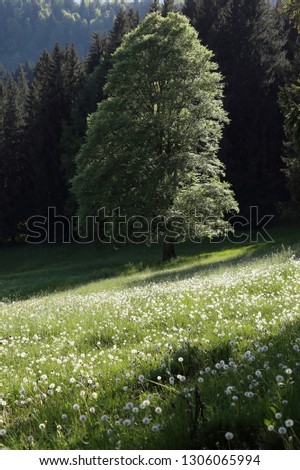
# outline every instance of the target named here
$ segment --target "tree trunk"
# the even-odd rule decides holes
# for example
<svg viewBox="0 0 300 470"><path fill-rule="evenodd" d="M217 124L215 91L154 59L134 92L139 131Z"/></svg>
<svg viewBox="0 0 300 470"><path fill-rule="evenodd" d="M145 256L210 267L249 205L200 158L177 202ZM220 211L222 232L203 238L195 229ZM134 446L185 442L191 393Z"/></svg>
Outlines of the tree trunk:
<svg viewBox="0 0 300 470"><path fill-rule="evenodd" d="M163 244L163 255L162 260L165 261L167 261L176 258L175 247L174 243L172 243L164 241Z"/></svg>

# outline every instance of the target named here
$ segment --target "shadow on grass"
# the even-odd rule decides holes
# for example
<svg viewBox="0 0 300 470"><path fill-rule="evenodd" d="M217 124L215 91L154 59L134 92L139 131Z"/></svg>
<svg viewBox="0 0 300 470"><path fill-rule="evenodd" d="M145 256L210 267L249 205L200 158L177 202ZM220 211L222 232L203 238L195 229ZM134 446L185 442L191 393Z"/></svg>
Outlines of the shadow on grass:
<svg viewBox="0 0 300 470"><path fill-rule="evenodd" d="M186 368L187 382L183 385L191 392L189 396L181 394L166 398L165 402L172 419L153 447L159 449L209 449L272 450L291 449L300 450L300 407L299 403L300 389L300 377L299 352L293 349L296 338L300 338L300 319L287 325L276 335L269 335L264 338L265 344L273 343L266 353L255 352L255 361L247 366L237 362L237 371L222 372L211 379L205 375L204 383L195 386L197 374L206 367L214 368L215 363L225 359L225 364L234 355L231 347L227 341L205 351L189 346L171 354L175 361L171 363L170 372L175 375L182 372L176 360L179 353L183 357ZM263 375L259 385L255 391L253 399L245 398L244 392L248 391L249 374L255 377L256 370L261 370ZM241 384L235 394L239 394L239 401L236 407L231 407L231 396L226 396L224 391L229 384ZM286 427L286 434L280 436L278 432L279 427L285 427L286 419L293 419L294 425L290 428ZM198 409L193 389L198 391L203 409L203 417ZM224 435L229 431L233 433L234 438L229 444ZM292 369L292 375L285 374L282 363ZM281 387L276 380L278 374L285 376ZM275 411L283 414L281 419L275 419ZM268 372L264 370L264 364L267 360L270 368ZM268 431L268 424L274 425L275 431ZM153 375L162 371L152 370Z"/></svg>
<svg viewBox="0 0 300 470"><path fill-rule="evenodd" d="M132 280L128 279L126 283L126 287L136 287L150 283L154 283L169 282L188 279L197 274L205 275L230 267L240 264L242 262L254 261L263 258L265 255L277 252L280 247L274 244L255 244L250 245L244 245L238 248L234 246L223 251L219 249L205 254L199 254L196 259L192 256L188 268L183 265L188 263L185 257L185 263L170 262L169 265L165 265L165 270L161 272L150 273L143 279Z"/></svg>
<svg viewBox="0 0 300 470"><path fill-rule="evenodd" d="M53 292L62 292L66 290L85 285L93 281L112 278L122 275L130 275L133 271L137 272L144 269L145 265L155 264L150 257L149 250L143 249L133 250L129 246L115 251L113 247L101 246L96 244L90 246L68 245L21 246L1 248L0 253L0 300L5 301L28 299L33 296L47 295ZM158 258L158 253L151 249L151 255L154 259Z"/></svg>
<svg viewBox="0 0 300 470"><path fill-rule="evenodd" d="M51 400L45 402L41 413L43 417L47 416L47 434L41 433L38 427L39 420L33 420L26 414L25 420L11 420L8 434L14 435L18 446L28 433L28 428L34 423L35 429L33 433L36 437L36 449L54 449L58 448L81 449L114 449L120 438L119 429L122 433L122 449L191 450L213 449L238 450L277 450L291 448L300 450L300 380L299 353L292 348L296 338L300 336L300 320L284 326L284 330L275 335L269 335L263 338L266 343L272 342L273 346L261 354L255 353L255 361L244 367L236 360L238 371L224 371L214 376L206 376L203 383L196 382L200 371L208 366L212 368L214 363L223 359L226 363L233 352L226 340L214 347L205 349L205 354L195 346L186 345L165 357L165 364L169 363L172 376L183 372L178 357L182 357L187 379L181 386L177 380L174 388L151 383L141 385L137 383L136 376L126 383L129 387L128 395L124 394L123 383L112 381L113 386L105 391L105 408L109 416L118 415L118 419L124 419L124 404L129 397L135 396L137 403L149 391L152 395L155 387L161 398L162 415L152 415L157 420L167 418L162 430L157 433L142 433L140 427L131 427L129 431L123 426L115 426L112 419L113 435L109 441L99 418L97 423L86 422L85 433L79 438L71 433L67 436L69 440L62 441L57 432L57 423L61 423L61 414L65 412L65 402L59 399L59 406L54 408ZM255 399L244 399L244 393L247 389L248 374L255 375L255 370L262 370L263 377L255 393ZM285 437L267 430L265 420L273 420L277 430L289 418L294 420L294 427L288 428ZM238 407L230 407L231 396L225 396L224 389L235 381L242 384L238 392L239 402ZM286 363L293 371L290 379L282 370L280 363ZM275 377L279 373L285 376L285 387L279 387ZM145 376L150 379L159 371L155 367L145 372ZM234 437L230 444L224 439L227 431L233 432ZM280 421L275 419L274 408L283 415ZM265 361L269 361L270 371L265 371L263 365ZM194 392L196 383L199 391L201 403ZM99 401L99 409L103 409L103 402ZM27 440L23 445L26 450L29 445ZM200 409L204 404L204 414ZM283 405L282 400L286 400L287 404ZM288 437L294 437L291 442ZM149 406L147 413L151 412Z"/></svg>
<svg viewBox="0 0 300 470"><path fill-rule="evenodd" d="M213 244L206 241L200 244L186 243L177 247L178 258L170 262L165 263L161 262L161 247L155 244L150 247L139 245L129 245L114 249L114 247L94 244L85 246L81 245L58 245L2 247L0 251L0 301L22 300L35 296L47 295L53 292L61 292L79 287L83 287L92 282L111 280L110 286L102 286L112 288L115 280L122 278L121 287L132 287L141 285L145 282L161 282L187 278L203 270L204 276L207 270L216 269L261 256L278 249L282 243L287 244L295 242L299 237L299 229L294 229L287 231L279 229L275 230L273 237L276 243L258 243L254 244L234 245L227 240L221 243Z"/></svg>
<svg viewBox="0 0 300 470"><path fill-rule="evenodd" d="M300 407L299 403L300 389L300 368L297 364L299 353L293 350L292 346L297 336L300 337L300 320L285 326L285 330L275 335L265 336L264 341L273 343L272 347L260 356L257 352L255 361L244 366L236 360L239 370L219 373L210 377L206 375L203 383L198 383L199 371L207 367L214 367L215 362L222 360L228 361L233 354L232 347L225 341L204 351L194 346L186 345L167 354L163 362L167 365L168 373L164 367L152 368L144 372L149 381L144 384L143 392L158 393L160 397L164 415L168 417L161 431L144 435L133 428L122 436L122 449L194 450L263 450L300 449ZM255 392L255 399L244 398L244 393L247 389L248 374L255 375L255 370L261 370L264 376ZM225 396L224 391L228 384L241 383L240 390L236 392L239 396L239 404L235 407L230 407L232 396ZM294 420L294 426L287 429L287 434L282 436L275 432L268 431L266 421L272 421L276 430L289 418ZM114 389L107 393L107 401L112 404L123 392L122 388L116 384ZM288 386L288 375L282 372L281 361L293 368L292 377ZM85 449L104 445L98 435L97 440L85 439L90 442ZM285 387L279 387L275 377L279 372L285 376ZM185 373L186 380L181 386L175 375ZM136 389L136 379L132 383L132 392L137 398L141 390ZM230 443L226 440L225 435L229 430L235 436ZM73 442L73 449L82 448L82 441ZM282 420L275 420L274 409L282 414ZM270 371L265 373L263 365L265 361L269 361ZM169 385L170 374L175 377L175 386ZM161 383L157 381L156 375L161 375ZM182 365L178 360L178 356L183 358ZM106 442L106 448L113 448ZM281 404L286 399L287 405ZM276 354L282 354L279 359ZM183 363L185 368L183 373Z"/></svg>

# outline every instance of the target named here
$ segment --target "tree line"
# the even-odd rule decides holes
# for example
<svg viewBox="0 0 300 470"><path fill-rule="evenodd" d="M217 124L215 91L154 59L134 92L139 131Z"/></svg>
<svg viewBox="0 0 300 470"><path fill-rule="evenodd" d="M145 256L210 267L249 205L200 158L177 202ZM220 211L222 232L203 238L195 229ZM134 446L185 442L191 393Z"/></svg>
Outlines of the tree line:
<svg viewBox="0 0 300 470"><path fill-rule="evenodd" d="M20 0L16 1L8 0L0 0L0 61L7 70L13 70L21 63L30 62L35 63L43 49L51 50L57 42L63 45L74 43L80 57L85 57L89 46L90 35L95 31L101 31L106 33L112 28L114 20L120 8L120 4L128 5L139 11L142 17L150 7L150 0L116 0L112 1L92 0Z"/></svg>
<svg viewBox="0 0 300 470"><path fill-rule="evenodd" d="M182 11L198 33L201 43L214 53L214 61L219 65L224 85L224 106L230 121L224 126L222 139L214 148L226 170L226 178L231 184L242 213L246 215L250 205L258 205L262 211L279 214L283 207L288 207L289 189L294 201L299 187L297 176L299 172L294 139L291 135L286 110L292 108L290 103L298 89L298 34L294 24L278 5L276 9L266 0L186 0ZM110 32L106 35L97 32L93 33L86 58L82 60L74 45L61 46L58 42L51 51L44 50L36 63L32 75L28 67L20 66L14 75L10 74L0 84L0 238L13 240L20 234L26 232L26 221L33 214L47 215L47 207L56 207L58 213L70 216L78 213L78 184L74 191L74 182L80 166L80 154L85 143L89 117L107 97L106 81L111 74L114 53L122 43L122 38L140 24L141 20L137 10L121 7ZM165 0L163 6L154 0L149 10L160 14L164 17L177 8L172 0ZM127 85L125 76L123 85L131 87L132 101L140 92L132 81ZM293 159L287 149L293 147ZM283 140L289 141L283 150ZM291 166L293 161L297 163L297 169Z"/></svg>

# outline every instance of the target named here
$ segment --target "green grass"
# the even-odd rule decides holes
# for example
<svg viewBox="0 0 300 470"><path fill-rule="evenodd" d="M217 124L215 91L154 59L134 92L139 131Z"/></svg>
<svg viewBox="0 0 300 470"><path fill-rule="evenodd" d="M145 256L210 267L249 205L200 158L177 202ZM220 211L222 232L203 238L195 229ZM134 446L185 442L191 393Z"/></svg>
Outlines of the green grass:
<svg viewBox="0 0 300 470"><path fill-rule="evenodd" d="M300 266L297 260L300 253L298 245L300 230L296 228L279 228L272 231L274 242L235 245L225 242L218 244L191 244L178 247L178 258L169 263L160 263L161 247L126 246L116 250L94 245L74 246L7 247L0 252L0 357L0 406L4 411L0 416L0 446L12 449L209 449L223 448L250 449L300 449L300 417ZM234 433L230 443L225 437L226 432Z"/></svg>
<svg viewBox="0 0 300 470"><path fill-rule="evenodd" d="M206 240L198 244L190 243L177 246L178 258L166 264L161 262L161 248L158 244L148 247L137 245L121 246L117 249L108 245L93 244L89 245L25 245L0 247L0 301L22 300L36 296L47 295L53 292L57 293L73 289L80 293L111 289L122 288L147 280L157 282L172 276L188 277L201 269L217 269L232 263L263 256L267 252L279 250L282 245L289 246L293 245L299 241L299 228L273 228L272 233L274 243L248 243L240 245L233 245L227 241L220 243L211 243Z"/></svg>

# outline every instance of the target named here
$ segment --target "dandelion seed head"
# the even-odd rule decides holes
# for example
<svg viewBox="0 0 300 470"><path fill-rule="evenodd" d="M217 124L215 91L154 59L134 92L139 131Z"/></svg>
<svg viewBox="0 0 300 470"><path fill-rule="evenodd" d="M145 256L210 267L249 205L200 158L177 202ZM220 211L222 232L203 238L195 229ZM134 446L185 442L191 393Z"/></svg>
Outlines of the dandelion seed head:
<svg viewBox="0 0 300 470"><path fill-rule="evenodd" d="M282 426L278 428L278 433L281 435L285 435L287 432L286 428Z"/></svg>
<svg viewBox="0 0 300 470"><path fill-rule="evenodd" d="M288 427L292 427L294 425L294 421L291 419L287 419L285 422L285 426Z"/></svg>
<svg viewBox="0 0 300 470"><path fill-rule="evenodd" d="M134 407L134 404L131 402L129 402L125 405L125 409L130 410Z"/></svg>
<svg viewBox="0 0 300 470"><path fill-rule="evenodd" d="M154 424L151 428L151 431L154 432L158 432L160 429L160 425L156 424L155 426Z"/></svg>

